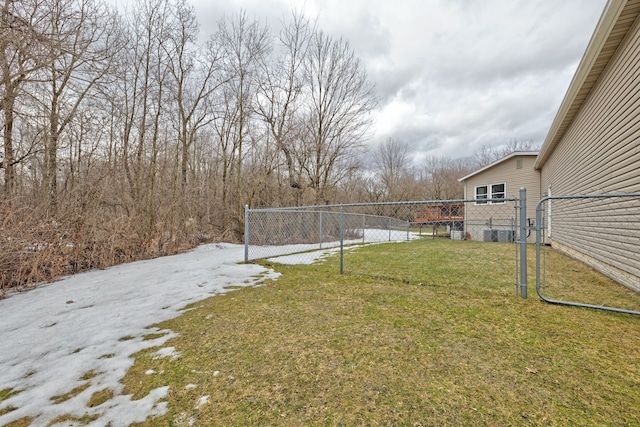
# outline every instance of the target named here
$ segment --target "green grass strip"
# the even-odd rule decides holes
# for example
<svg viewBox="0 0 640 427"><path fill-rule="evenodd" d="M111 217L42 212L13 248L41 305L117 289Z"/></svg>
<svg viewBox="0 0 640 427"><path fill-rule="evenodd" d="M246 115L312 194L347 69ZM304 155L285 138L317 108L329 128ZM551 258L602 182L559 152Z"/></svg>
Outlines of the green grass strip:
<svg viewBox="0 0 640 427"><path fill-rule="evenodd" d="M425 239L408 243L365 246L345 257L346 274L339 276L336 257L313 265L295 266L273 265L283 276L265 286L245 289L199 302L197 308L157 326L179 334L167 343L182 354L178 360L151 358L154 349L140 353L124 381L126 392L139 399L155 387L170 385L167 415L147 422L153 425L269 425L640 425L640 376L638 344L639 319L634 316L546 305L533 296L525 300L515 296L514 245ZM582 265L552 252L557 265L552 273L575 285L582 278L604 292L617 293L619 286ZM622 304L637 304L638 296L621 291ZM581 295L585 290L577 288L570 296Z"/></svg>

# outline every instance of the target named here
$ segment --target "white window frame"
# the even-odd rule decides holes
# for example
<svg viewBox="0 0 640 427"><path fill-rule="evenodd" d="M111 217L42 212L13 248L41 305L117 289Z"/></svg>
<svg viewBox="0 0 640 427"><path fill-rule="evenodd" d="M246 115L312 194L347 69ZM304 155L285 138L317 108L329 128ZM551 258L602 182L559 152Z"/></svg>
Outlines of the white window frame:
<svg viewBox="0 0 640 427"><path fill-rule="evenodd" d="M489 192L490 197L488 198L493 199L497 198L506 199L506 184L505 182L502 182L498 183L494 183L489 185L490 193ZM503 187L503 191L501 192L495 192L494 194L493 187L493 186L502 185ZM495 204L503 204L505 203L504 199L503 201L493 201L490 203ZM495 195L500 193L501 197L496 197Z"/></svg>
<svg viewBox="0 0 640 427"><path fill-rule="evenodd" d="M474 203L476 205L483 205L489 203L485 201L479 201L479 200L488 199L489 197L489 192L490 187L487 185L480 185L474 187L474 200L478 200ZM480 188L484 188L486 189L485 196L484 198L479 198L478 195L478 189Z"/></svg>
<svg viewBox="0 0 640 427"><path fill-rule="evenodd" d="M483 201L479 201L485 198L478 198L478 188L486 188L486 199L494 199L496 194L500 194L502 199L506 199L507 191L506 182L498 182L489 184L474 186L474 200L476 200L475 205L498 204L503 204L507 202L503 201L489 201L491 202ZM493 186L497 185L502 185L505 191L497 192L493 193Z"/></svg>

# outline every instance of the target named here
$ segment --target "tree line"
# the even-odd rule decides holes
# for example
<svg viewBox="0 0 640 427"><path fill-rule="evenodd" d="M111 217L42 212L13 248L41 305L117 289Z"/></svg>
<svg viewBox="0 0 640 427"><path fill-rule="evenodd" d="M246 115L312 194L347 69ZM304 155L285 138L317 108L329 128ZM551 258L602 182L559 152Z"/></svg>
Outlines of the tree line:
<svg viewBox="0 0 640 427"><path fill-rule="evenodd" d="M452 158L445 156L429 156L417 161L408 142L392 137L377 146L369 153L368 158L364 163L370 166L351 180L350 188L357 188L356 192L350 192L352 198L355 194L359 202L411 201L426 200L452 200L464 198L463 184L457 180L516 151L535 151L539 146L532 140L513 138L499 145L484 145L465 157Z"/></svg>
<svg viewBox="0 0 640 427"><path fill-rule="evenodd" d="M373 169L362 166L377 99L374 85L347 40L326 35L313 21L294 10L276 32L244 12L221 17L213 34L202 36L194 8L184 0L140 0L126 10L118 10L99 0L4 0L0 6L0 105L3 143L1 148L0 261L2 290L90 268L99 268L131 260L173 253L212 240L237 240L243 233L243 206L265 207L357 201L400 200L410 198L448 198L456 192L450 178L462 176L472 165L466 161L433 158L429 167L419 171L412 167L407 144L396 140L387 141L371 154Z"/></svg>

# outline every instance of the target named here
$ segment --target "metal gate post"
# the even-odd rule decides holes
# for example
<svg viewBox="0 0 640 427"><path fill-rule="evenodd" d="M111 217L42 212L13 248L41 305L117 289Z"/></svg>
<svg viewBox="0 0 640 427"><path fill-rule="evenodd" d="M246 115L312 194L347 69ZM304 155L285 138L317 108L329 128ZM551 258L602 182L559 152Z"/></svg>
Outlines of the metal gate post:
<svg viewBox="0 0 640 427"><path fill-rule="evenodd" d="M540 297L544 300L541 295L540 286L541 288L541 267L540 262L541 258L541 249L543 233L542 214L543 205L549 198L542 198L538 203L536 207L536 291Z"/></svg>
<svg viewBox="0 0 640 427"><path fill-rule="evenodd" d="M520 258L520 281L519 285L520 289L520 297L526 299L527 297L527 225L526 200L526 187L521 187L519 193L519 197L520 213L519 217L520 225L519 230Z"/></svg>
<svg viewBox="0 0 640 427"><path fill-rule="evenodd" d="M244 261L248 263L249 232L248 211L248 205L245 205L244 214Z"/></svg>
<svg viewBox="0 0 640 427"><path fill-rule="evenodd" d="M344 239L344 210L343 206L340 206L340 274L343 274L343 269Z"/></svg>

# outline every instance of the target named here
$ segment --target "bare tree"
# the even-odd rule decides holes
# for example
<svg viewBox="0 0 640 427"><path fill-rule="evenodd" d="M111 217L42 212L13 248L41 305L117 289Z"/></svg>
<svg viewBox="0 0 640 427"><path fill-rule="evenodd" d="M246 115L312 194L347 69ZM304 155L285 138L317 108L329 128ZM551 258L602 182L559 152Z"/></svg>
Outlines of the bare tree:
<svg viewBox="0 0 640 427"><path fill-rule="evenodd" d="M229 202L228 196L232 181L235 199L235 210L234 227L241 236L242 232L243 207L242 202L242 168L245 144L250 128L250 121L255 109L255 97L259 68L259 64L263 61L262 57L268 53L270 46L268 29L255 20L250 22L244 11L233 18L220 22L217 38L224 59L223 64L226 78L222 88L222 110L219 117L214 123L221 147L224 162L222 180L223 191L222 204L224 210Z"/></svg>
<svg viewBox="0 0 640 427"><path fill-rule="evenodd" d="M351 168L357 167L356 156L368 134L371 123L371 112L377 102L372 84L368 79L364 68L346 40L333 40L320 30L312 36L305 66L306 82L308 86L305 95L304 133L301 139L301 146L297 153L300 166L308 178L310 187L315 189L317 202L327 202L327 190L349 174Z"/></svg>
<svg viewBox="0 0 640 427"><path fill-rule="evenodd" d="M163 130L167 125L162 116L170 106L168 84L169 77L167 53L164 44L168 39L171 5L168 0L145 0L137 3L129 16L126 28L126 34L128 45L118 58L117 83L117 95L113 98L121 127L118 136L121 147L121 161L130 199L132 206L127 208L130 216L143 216L142 227L138 232L144 235L153 235L157 213L156 193L158 184L158 159L162 145L159 140Z"/></svg>
<svg viewBox="0 0 640 427"><path fill-rule="evenodd" d="M512 138L506 144L494 146L492 145L484 145L474 153L474 157L477 168L480 168L496 161L514 152L521 151L535 151L539 149L539 144L534 143L532 139L527 140Z"/></svg>
<svg viewBox="0 0 640 427"><path fill-rule="evenodd" d="M79 3L72 0L53 0L48 6L49 27L51 32L50 46L53 60L42 71L44 81L42 93L41 105L46 113L47 129L45 144L45 162L43 174L50 205L54 211L57 204L58 149L61 136L76 115L85 98L91 94L94 88L107 74L114 53L113 48L117 47L113 17L105 5L89 0L83 0Z"/></svg>
<svg viewBox="0 0 640 427"><path fill-rule="evenodd" d="M363 66L347 42L330 38L295 11L275 39L257 19L248 19L245 12L223 19L206 45L201 44L195 10L184 0L140 0L117 17L101 0L0 0L0 123L3 128L3 151L4 192L16 206L0 199L1 212L31 212L14 216L12 235L45 241L48 253L30 259L29 268L38 265L28 280L46 279L70 268L74 271L178 251L209 239L238 239L243 230L243 203L265 206L333 201L364 200L403 197L415 186L415 174L401 166L408 161L403 143L381 154L380 167L386 170L386 187L371 172L363 169L360 154L368 137L376 98ZM24 243L17 237L10 251L20 251ZM24 232L30 230L47 230L46 234Z"/></svg>
<svg viewBox="0 0 640 427"><path fill-rule="evenodd" d="M413 185L407 185L414 179L411 169L411 160L409 154L409 147L407 143L395 138L390 138L377 147L373 154L373 158L377 173L385 189L386 197L389 200L401 200L405 199L412 189Z"/></svg>
<svg viewBox="0 0 640 427"><path fill-rule="evenodd" d="M0 108L2 112L3 136L3 151L2 167L4 171L4 185L5 195L10 196L13 192L16 178L15 165L32 153L32 149L17 156L14 144L14 128L17 112L17 102L25 84L33 78L33 74L50 62L49 46L43 21L46 16L44 4L36 0L4 0L0 10Z"/></svg>
<svg viewBox="0 0 640 427"><path fill-rule="evenodd" d="M260 79L257 106L257 112L265 123L268 131L275 142L276 149L283 154L286 167L286 173L289 187L294 191L296 204L300 204L300 197L303 190L299 171L295 162L294 152L296 139L299 131L298 126L300 110L303 97L304 83L304 63L313 29L308 19L299 13L293 12L290 21L284 25L278 37L277 54L276 58L266 58L261 65L262 69L262 75Z"/></svg>
<svg viewBox="0 0 640 427"><path fill-rule="evenodd" d="M448 157L438 156L432 156L425 159L422 178L426 192L425 198L435 200L444 200L459 199L463 198L463 186L457 179L470 172L473 168L471 160L467 158L452 159Z"/></svg>
<svg viewBox="0 0 640 427"><path fill-rule="evenodd" d="M173 79L173 97L177 106L178 118L177 135L179 145L181 182L183 190L187 183L190 150L194 142L198 131L213 119L208 107L210 103L206 102L211 95L222 83L221 75L221 54L218 46L214 41L210 41L203 55L198 51L197 42L199 28L195 14L195 9L184 0L178 0L173 7L171 27L164 45L168 61L168 68Z"/></svg>

